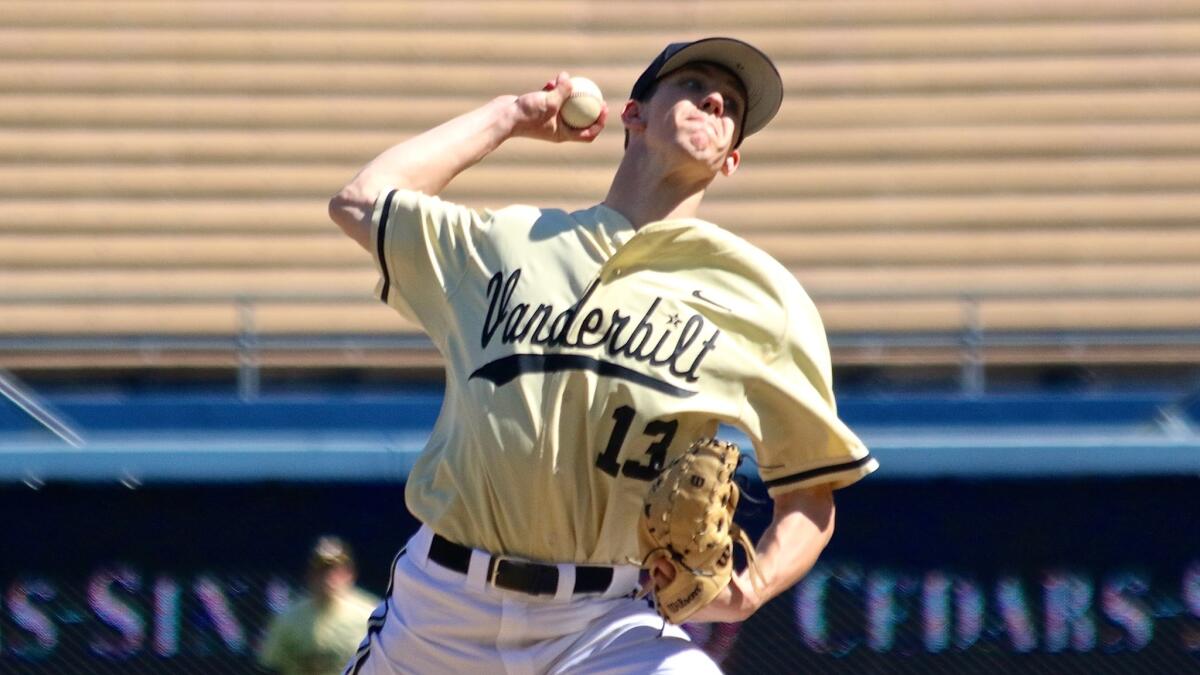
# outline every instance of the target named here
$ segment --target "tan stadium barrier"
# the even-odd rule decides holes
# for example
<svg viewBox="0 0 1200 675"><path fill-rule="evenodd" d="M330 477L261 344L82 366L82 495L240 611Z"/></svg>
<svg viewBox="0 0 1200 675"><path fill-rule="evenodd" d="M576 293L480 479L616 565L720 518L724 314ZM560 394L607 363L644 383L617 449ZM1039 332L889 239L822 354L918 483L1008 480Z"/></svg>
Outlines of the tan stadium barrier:
<svg viewBox="0 0 1200 675"><path fill-rule="evenodd" d="M1192 0L841 1L585 0L519 0L287 2L264 0L193 3L0 1L0 336L243 336L248 315L265 336L415 336L418 331L370 297L376 276L369 256L327 221L326 200L360 166L384 148L498 95L536 88L561 68L598 81L614 114L638 71L668 40L733 33L762 47L778 61L789 96L771 128L745 142L743 168L730 180L717 180L700 214L755 242L789 267L817 301L833 336L1043 332L1193 331L1200 297L1200 5ZM615 113L609 131L588 147L514 141L454 182L445 196L482 208L517 202L572 209L602 198L622 149ZM127 350L84 354L0 350L0 367L206 367L227 367L229 352ZM426 347L363 352L336 347L262 352L260 361L293 368L394 363L429 369L437 364ZM835 348L844 363L946 363L962 357L955 347ZM1192 345L1091 347L1086 358L1161 362L1196 360ZM1066 346L985 347L989 359L1016 364L1084 358Z"/></svg>

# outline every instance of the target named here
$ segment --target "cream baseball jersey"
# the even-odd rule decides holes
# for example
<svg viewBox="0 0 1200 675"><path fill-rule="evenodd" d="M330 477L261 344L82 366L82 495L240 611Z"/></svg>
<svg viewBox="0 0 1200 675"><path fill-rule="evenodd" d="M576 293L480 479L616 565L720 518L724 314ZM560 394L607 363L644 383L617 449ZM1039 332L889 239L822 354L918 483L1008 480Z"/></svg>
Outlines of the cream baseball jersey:
<svg viewBox="0 0 1200 675"><path fill-rule="evenodd" d="M659 221L635 230L623 216L601 204L575 213L515 205L495 211L478 211L415 192L385 189L375 205L372 232L373 251L381 276L377 291L382 301L423 326L446 360L446 395L434 430L406 485L409 511L442 536L468 546L539 561L620 564L637 556L635 522L649 483L667 462L701 436L714 435L720 423L737 426L752 440L761 475L772 494L821 483L846 486L877 468L875 460L836 414L826 336L817 311L794 277L767 254L716 225L697 219Z"/></svg>

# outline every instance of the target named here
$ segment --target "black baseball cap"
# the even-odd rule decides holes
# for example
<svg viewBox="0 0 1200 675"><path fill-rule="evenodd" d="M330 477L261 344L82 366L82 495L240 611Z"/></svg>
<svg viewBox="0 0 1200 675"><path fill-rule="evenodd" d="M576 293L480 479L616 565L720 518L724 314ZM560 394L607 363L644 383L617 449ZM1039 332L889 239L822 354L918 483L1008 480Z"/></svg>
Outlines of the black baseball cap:
<svg viewBox="0 0 1200 675"><path fill-rule="evenodd" d="M775 65L765 53L744 41L726 37L710 37L693 41L670 44L654 59L633 85L630 98L639 101L644 99L657 80L686 65L699 62L714 63L727 69L741 80L747 95L747 104L742 127L736 146L743 138L764 128L777 113L782 102L783 94L782 80Z"/></svg>

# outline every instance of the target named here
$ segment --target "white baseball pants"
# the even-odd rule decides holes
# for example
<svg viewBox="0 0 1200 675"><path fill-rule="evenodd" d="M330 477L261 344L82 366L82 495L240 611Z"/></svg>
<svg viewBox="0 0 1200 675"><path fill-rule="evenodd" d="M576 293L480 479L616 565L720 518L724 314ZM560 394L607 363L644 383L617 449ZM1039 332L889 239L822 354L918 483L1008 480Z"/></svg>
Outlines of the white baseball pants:
<svg viewBox="0 0 1200 675"><path fill-rule="evenodd" d="M388 596L371 617L367 637L346 670L347 675L429 675L475 673L514 675L552 674L556 675L678 673L696 674L720 673L718 666L677 627L666 623L646 602L631 598L639 580L636 566L620 566L607 594L570 597L564 589L555 596L535 596L496 588L486 582L488 553L474 551L467 575L445 568L427 559L433 532L423 526L394 563ZM560 566L560 576L572 577L572 565Z"/></svg>

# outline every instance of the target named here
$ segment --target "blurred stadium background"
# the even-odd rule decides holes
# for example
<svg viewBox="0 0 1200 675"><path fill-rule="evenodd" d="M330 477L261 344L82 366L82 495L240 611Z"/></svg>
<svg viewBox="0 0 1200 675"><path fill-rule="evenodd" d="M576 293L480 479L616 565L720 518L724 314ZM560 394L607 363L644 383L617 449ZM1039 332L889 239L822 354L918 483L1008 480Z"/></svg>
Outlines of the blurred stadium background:
<svg viewBox="0 0 1200 675"><path fill-rule="evenodd" d="M827 320L843 414L871 445L884 468L839 496L839 530L817 571L743 625L696 628L696 637L734 673L1200 673L1200 4L1193 0L627 1L0 1L0 569L0 673L249 673L264 624L299 588L306 548L319 533L340 533L358 549L362 584L381 594L390 558L414 526L401 501L405 474L440 408L439 359L421 333L374 300L371 261L325 219L325 201L361 164L392 143L500 94L534 89L561 68L595 79L616 108L637 73L667 41L713 34L737 35L767 50L779 63L789 95L774 125L746 142L744 171L714 189L703 214L765 248L794 270ZM517 201L578 208L601 197L621 149L612 128L592 147L513 142L455 183L449 196L480 207ZM741 516L760 530L769 513L750 504Z"/></svg>

